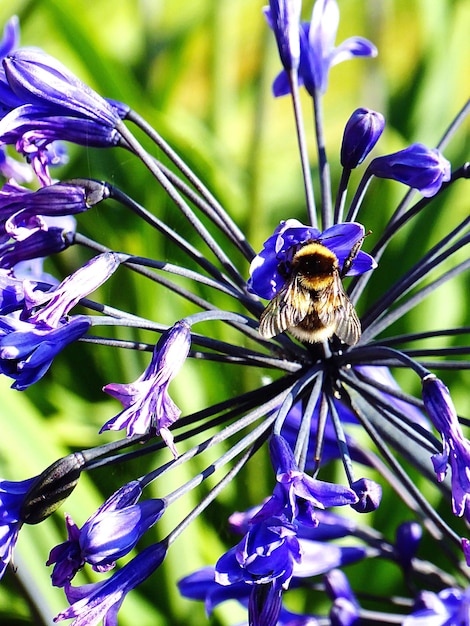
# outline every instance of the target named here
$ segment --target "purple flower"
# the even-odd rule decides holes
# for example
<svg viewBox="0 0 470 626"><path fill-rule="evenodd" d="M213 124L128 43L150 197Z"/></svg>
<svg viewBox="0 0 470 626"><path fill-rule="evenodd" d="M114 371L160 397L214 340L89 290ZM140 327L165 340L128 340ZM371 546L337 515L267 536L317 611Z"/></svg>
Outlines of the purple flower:
<svg viewBox="0 0 470 626"><path fill-rule="evenodd" d="M97 626L103 619L106 626L117 626L117 614L126 594L144 581L158 568L165 558L167 546L161 542L148 547L135 557L106 581L84 585L80 587L73 587L69 584L65 585L65 593L71 606L60 613L54 618L54 622L74 618L73 626Z"/></svg>
<svg viewBox="0 0 470 626"><path fill-rule="evenodd" d="M254 586L250 595L249 606L250 623L275 625L281 609L282 595L282 590L287 589L293 574L295 561L299 562L301 558L301 551L294 526L283 516L277 517L273 516L253 524L241 542L222 556L216 564L215 581L222 585L229 585L244 582Z"/></svg>
<svg viewBox="0 0 470 626"><path fill-rule="evenodd" d="M40 216L60 216L76 214L87 210L109 196L106 186L101 182L83 179L69 182L63 182L47 186L34 191L11 182L6 183L0 191L0 235L5 234L14 238L17 231L33 218ZM46 224L43 229L47 228Z"/></svg>
<svg viewBox="0 0 470 626"><path fill-rule="evenodd" d="M352 114L347 123L344 131L341 149L341 163L344 168L353 169L361 163L374 147L383 132L385 120L382 114L369 109L359 108Z"/></svg>
<svg viewBox="0 0 470 626"><path fill-rule="evenodd" d="M83 316L75 316L63 322L55 329L46 328L40 329L33 324L7 316L0 316L0 373L15 379L12 388L19 390L23 390L39 380L47 371L56 355L69 344L83 336L90 327L90 320Z"/></svg>
<svg viewBox="0 0 470 626"><path fill-rule="evenodd" d="M470 464L470 443L463 435L449 391L442 381L432 374L428 374L422 381L422 395L426 411L434 426L441 434L443 449L442 453L433 455L432 459L438 482L444 481L449 463L452 471L452 507L455 515L460 516L465 514L465 518L470 522L470 474L469 470Z"/></svg>
<svg viewBox="0 0 470 626"><path fill-rule="evenodd" d="M327 574L324 579L326 591L332 600L334 601L330 613L331 626L352 626L360 623L360 619L359 615L360 607L354 594L351 589L346 575L340 569L334 569Z"/></svg>
<svg viewBox="0 0 470 626"><path fill-rule="evenodd" d="M342 42L339 46L334 47L339 21L339 10L336 0L317 0L313 9L311 23L302 23L300 33L300 44L301 50L299 72L299 84L304 84L309 94L313 96L317 90L324 94L327 88L329 71L331 67L340 63L358 56L373 57L377 56L377 49L371 42L361 37L352 37ZM284 71L274 80L273 91L275 96L286 95L291 89Z"/></svg>
<svg viewBox="0 0 470 626"><path fill-rule="evenodd" d="M185 597L195 600L204 601L206 613L210 615L216 606L225 601L233 599L239 601L244 607L248 606L250 596L253 590L253 586L243 582L237 583L227 586L220 585L215 580L215 572L213 567L205 567L185 577L178 582L179 592ZM314 616L297 614L291 612L282 607L276 622L277 626L316 626L318 623Z"/></svg>
<svg viewBox="0 0 470 626"><path fill-rule="evenodd" d="M418 190L424 197L430 197L436 194L444 182L449 181L451 176L451 165L437 149L429 149L425 145L417 143L411 145L407 148L392 154L373 159L368 167L368 171L377 177L395 180Z"/></svg>
<svg viewBox="0 0 470 626"><path fill-rule="evenodd" d="M115 561L130 552L144 533L160 518L165 509L165 501L160 499L148 500L137 504L142 492L139 481L132 481L119 489L90 517L79 530L69 515L65 515L68 534L68 540L52 549L46 566L55 563L51 577L54 586L63 586L71 580L79 569L86 563L90 563L95 571L104 572L114 567Z"/></svg>
<svg viewBox="0 0 470 626"><path fill-rule="evenodd" d="M120 122L121 118L119 110L81 81L61 63L53 57L36 48L20 48L9 55L2 61L8 83L13 93L25 104L32 104L49 111L49 115L63 115L92 120L99 124L113 128Z"/></svg>
<svg viewBox="0 0 470 626"><path fill-rule="evenodd" d="M0 269L0 315L6 315L12 312L23 308L25 301L24 279L16 278L11 270ZM50 289L51 285L35 281L28 281L28 288L34 293L35 289L46 290Z"/></svg>
<svg viewBox="0 0 470 626"><path fill-rule="evenodd" d="M10 562L13 550L17 540L19 531L22 524L20 517L20 513L25 497L36 478L31 478L23 481L17 482L0 480L0 518L1 522L0 527L0 578L2 577L9 562Z"/></svg>
<svg viewBox="0 0 470 626"><path fill-rule="evenodd" d="M24 229L28 233L24 239L17 234L18 240L0 245L0 267L10 269L21 262L33 259L45 257L62 251L68 247L73 243L74 236L74 232L63 228L53 227L48 227L44 221L33 218Z"/></svg>
<svg viewBox="0 0 470 626"><path fill-rule="evenodd" d="M105 424L100 431L109 430L118 430L126 427L128 437L138 434L146 434L151 427L155 428L176 458L177 454L169 428L180 416L181 412L168 394L168 387L171 381L177 374L188 356L191 340L189 324L185 321L181 320L163 334L155 347L151 362L146 370L134 383L128 384L111 383L105 386L103 390L118 399L124 405L124 410Z"/></svg>
<svg viewBox="0 0 470 626"><path fill-rule="evenodd" d="M265 14L269 24L274 32L276 39L282 64L287 71L295 69L299 66L300 58L300 34L299 30L300 26L301 0L269 0L269 7L265 7Z"/></svg>
<svg viewBox="0 0 470 626"><path fill-rule="evenodd" d="M36 291L32 291L25 294L26 308L28 310L39 307L40 309L28 315L28 321L41 327L57 328L66 315L81 299L97 289L116 271L120 264L119 254L112 252L105 252L93 258L84 265L62 281L59 285L46 293Z"/></svg>
<svg viewBox="0 0 470 626"><path fill-rule="evenodd" d="M20 32L19 25L19 21L17 16L12 16L6 23L3 32L2 40L0 42L0 59L2 59L8 55L11 52L18 47L19 43Z"/></svg>
<svg viewBox="0 0 470 626"><path fill-rule="evenodd" d="M347 487L314 479L298 469L291 449L287 441L281 436L273 435L270 440L270 449L271 459L276 472L277 484L271 497L254 517L252 522L257 522L268 517L282 514L291 522L299 522L317 527L318 521L315 515L315 507L322 509L326 507L347 505L356 503L358 499L355 493Z"/></svg>
<svg viewBox="0 0 470 626"><path fill-rule="evenodd" d="M402 626L470 626L470 589L463 590L455 588L448 588L441 591L437 594L429 591L422 592L419 597L414 610L409 616L404 618L402 622Z"/></svg>
<svg viewBox="0 0 470 626"><path fill-rule="evenodd" d="M321 233L318 229L305 225L294 219L280 222L273 235L266 240L263 250L255 256L250 266L250 278L248 282L248 290L263 298L272 299L284 285L289 272L290 264L295 253L300 247L310 241L318 241L335 253L341 268L350 254L351 250L364 236L365 231L362 225L354 222L335 225ZM360 250L355 258L347 275L352 276L361 274L376 267L374 259L366 253Z"/></svg>

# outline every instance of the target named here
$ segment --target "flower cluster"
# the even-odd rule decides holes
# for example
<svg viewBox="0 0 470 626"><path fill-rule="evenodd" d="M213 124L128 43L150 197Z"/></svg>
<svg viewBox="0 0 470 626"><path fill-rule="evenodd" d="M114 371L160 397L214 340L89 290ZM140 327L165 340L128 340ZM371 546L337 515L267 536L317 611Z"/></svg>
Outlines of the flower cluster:
<svg viewBox="0 0 470 626"><path fill-rule="evenodd" d="M470 565L470 542L458 519L446 522L416 481L441 487L448 511L470 523L470 446L447 387L434 371L463 372L469 366L460 358L470 353L468 328L446 328L399 334L394 325L436 290L470 268L459 255L469 241L469 217L456 224L446 219L446 232L421 256L403 254L402 265L387 273L387 256L405 227L424 215L436 196L470 173L468 165L453 168L440 149L415 143L393 153L372 157L387 126L383 114L362 106L351 113L335 158L342 168L334 194L324 141L322 104L332 67L345 60L377 57L377 47L360 36L335 44L340 15L337 0L315 0L311 21L303 23L301 0L271 0L264 14L275 38L283 68L271 86L275 97L291 97L305 191L305 216L285 215L257 254L237 224L185 162L148 122L125 104L99 95L56 59L37 48L20 48L18 20L12 17L0 43L0 170L7 180L0 191L0 369L18 392L46 382L58 354L76 341L105 349L149 353L148 364L134 382L106 382L102 389L123 406L98 429L112 440L61 458L33 479L1 482L2 543L0 577L6 572L22 525L43 522L70 495L84 472L146 458L145 472L111 492L102 505L78 524L66 512L64 541L49 551L52 584L63 589L69 605L54 620L74 619L73 626L116 625L119 608L128 593L147 580L163 563L174 541L254 459L271 465L263 501L246 501L246 510L229 516L231 531L240 537L212 564L179 580L181 595L204 602L208 614L228 598L241 602L252 626L377 623L406 625L469 623L464 558ZM63 161L60 142L126 151L126 155L145 167L151 182L165 193L189 229L145 208L113 182L84 178L53 181L49 167ZM109 242L90 238L83 226L109 200L141 221L176 252L174 263L107 247ZM159 302L150 318L107 302L124 271L185 302L167 324ZM372 568L378 559L398 568L411 595L406 601L383 601L383 611L374 610L373 590L363 598L344 572L351 566ZM379 234L368 231L366 206L373 177L396 181L409 189ZM188 360L201 368L212 362L220 379L240 370L251 386L238 388L235 375L229 396L200 407ZM304 87L313 104L319 175L318 189L313 185L298 90ZM291 589L323 594L331 606L329 614L288 610L284 600ZM402 501L408 517L399 522L393 539L372 523L391 493ZM431 542L445 543L448 564L418 556L423 532L421 521ZM186 482L163 496L142 498L145 487L169 490L163 476L184 465ZM74 267L62 280L44 271L43 261L59 253ZM416 341L460 336L460 347L415 349ZM185 518L173 504L203 484L205 490ZM174 520L164 538L152 544L150 531L164 514ZM89 569L108 578L80 586L71 583L78 571ZM185 414L175 401L171 385L174 379L185 385ZM456 132L469 108L465 106L444 136L442 145ZM420 382L421 396L405 391L397 381ZM28 169L6 153L7 146L28 159ZM136 335L124 339L118 331L131 329Z"/></svg>

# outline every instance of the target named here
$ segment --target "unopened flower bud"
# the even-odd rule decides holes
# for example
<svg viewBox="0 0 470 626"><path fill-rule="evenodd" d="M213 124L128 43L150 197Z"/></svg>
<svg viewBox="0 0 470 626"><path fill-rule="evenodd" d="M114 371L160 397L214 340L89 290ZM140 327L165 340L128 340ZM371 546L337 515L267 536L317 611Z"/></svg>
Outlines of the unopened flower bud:
<svg viewBox="0 0 470 626"><path fill-rule="evenodd" d="M380 503L382 495L382 490L381 485L372 480L365 478L361 478L350 485L352 489L360 499L356 504L351 505L353 509L360 513L366 513L371 512L377 509Z"/></svg>
<svg viewBox="0 0 470 626"><path fill-rule="evenodd" d="M73 453L56 461L39 475L26 494L20 512L20 518L23 523L32 524L40 523L54 512L70 494L77 485L84 462L83 456L79 453Z"/></svg>
<svg viewBox="0 0 470 626"><path fill-rule="evenodd" d="M341 163L344 168L353 169L361 163L374 147L383 132L385 120L382 114L365 108L360 108L353 112L346 125L344 132L341 150Z"/></svg>

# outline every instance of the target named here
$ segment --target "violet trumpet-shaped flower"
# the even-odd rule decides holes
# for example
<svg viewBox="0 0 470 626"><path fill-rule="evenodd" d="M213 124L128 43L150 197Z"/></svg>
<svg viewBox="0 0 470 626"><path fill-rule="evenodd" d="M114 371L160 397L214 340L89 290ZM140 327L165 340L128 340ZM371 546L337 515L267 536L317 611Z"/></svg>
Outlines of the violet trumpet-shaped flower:
<svg viewBox="0 0 470 626"><path fill-rule="evenodd" d="M26 480L17 482L0 480L0 553L0 578L2 577L8 564L11 561L13 550L15 546L22 523L20 513L25 497L36 478L31 478Z"/></svg>
<svg viewBox="0 0 470 626"><path fill-rule="evenodd" d="M103 390L119 400L124 405L124 410L105 424L100 432L107 430L119 430L126 427L128 437L138 434L146 434L152 427L161 436L176 458L177 454L169 428L180 416L181 412L168 394L168 387L171 381L177 374L188 356L191 340L189 324L185 321L181 320L163 334L155 347L151 362L146 370L134 383L128 384L111 383L105 386Z"/></svg>
<svg viewBox="0 0 470 626"><path fill-rule="evenodd" d="M314 6L310 23L302 23L300 33L300 44L301 50L299 72L299 84L303 84L312 98L316 91L326 93L330 68L344 61L357 57L374 57L378 54L376 47L369 41L361 37L351 37L342 42L339 46L335 47L335 43L339 20L339 10L336 0L317 0ZM291 89L284 71L274 80L273 91L275 96L286 95Z"/></svg>
<svg viewBox="0 0 470 626"><path fill-rule="evenodd" d="M436 149L431 149L417 142L402 150L392 154L375 158L371 162L368 167L368 172L378 177L395 180L419 191L424 197L431 197L439 191L443 183L449 181L451 176L451 167L449 161Z"/></svg>
<svg viewBox="0 0 470 626"><path fill-rule="evenodd" d="M84 585L79 587L74 587L69 584L65 585L65 593L71 606L61 612L54 618L54 622L74 618L73 626L97 626L103 619L106 626L118 626L117 617L118 611L127 593L136 587L149 577L161 564L166 556L167 546L161 542L148 547L135 557L106 581Z"/></svg>
<svg viewBox="0 0 470 626"><path fill-rule="evenodd" d="M457 414L448 390L444 383L433 374L429 374L422 379L422 395L426 411L434 426L441 434L443 449L442 453L433 455L432 460L438 482L443 481L449 464L452 471L452 508L455 515L460 516L465 514L465 518L470 522L470 477L468 469L470 465L470 442L464 436L458 420Z"/></svg>
<svg viewBox="0 0 470 626"><path fill-rule="evenodd" d="M267 239L261 252L255 256L250 266L250 278L248 282L248 290L263 298L272 299L283 286L289 274L292 258L301 246L311 241L318 241L335 253L342 268L352 249L364 236L365 232L363 226L357 223L347 223L335 225L322 232L313 227L307 226L294 219L281 222L272 236ZM374 259L368 254L360 250L347 273L348 276L359 275L376 267Z"/></svg>
<svg viewBox="0 0 470 626"><path fill-rule="evenodd" d="M300 60L300 30L301 0L270 0L269 5L264 11L269 24L273 30L275 35L281 61L285 70L289 71L298 67Z"/></svg>
<svg viewBox="0 0 470 626"><path fill-rule="evenodd" d="M354 504L358 501L356 494L349 488L315 479L300 471L295 461L293 453L287 441L281 436L273 435L270 440L270 449L271 459L276 472L277 483L272 496L254 517L252 522L257 522L268 517L282 514L290 521L294 523L298 521L309 525L318 526L318 521L315 515L315 507L322 509L326 507Z"/></svg>
<svg viewBox="0 0 470 626"><path fill-rule="evenodd" d="M52 549L46 565L55 564L51 577L53 585L61 587L70 582L78 570L88 562L96 572L105 572L113 568L117 559L129 553L141 537L161 516L165 509L165 501L160 499L149 500L138 503L142 490L139 481L133 481L122 487L109 498L105 502L85 523L80 530L70 516L66 515L66 521L68 540Z"/></svg>
<svg viewBox="0 0 470 626"><path fill-rule="evenodd" d="M401 624L403 626L470 626L470 588L463 590L456 588L448 588L442 590L438 594L428 591L421 592L414 609L410 615L404 618Z"/></svg>
<svg viewBox="0 0 470 626"><path fill-rule="evenodd" d="M341 165L347 169L354 169L361 163L375 146L383 131L385 123L385 119L382 114L372 110L363 108L359 108L354 111L347 123L344 131L341 149Z"/></svg>

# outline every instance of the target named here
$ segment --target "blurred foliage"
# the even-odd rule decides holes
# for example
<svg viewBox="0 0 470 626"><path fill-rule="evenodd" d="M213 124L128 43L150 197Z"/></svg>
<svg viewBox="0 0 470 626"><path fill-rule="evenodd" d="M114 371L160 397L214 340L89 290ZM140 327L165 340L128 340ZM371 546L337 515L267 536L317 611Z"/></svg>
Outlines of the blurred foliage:
<svg viewBox="0 0 470 626"><path fill-rule="evenodd" d="M0 23L14 13L20 17L23 45L42 46L103 95L126 102L148 120L199 175L245 231L257 250L281 218L305 218L303 190L289 99L272 99L269 85L280 68L274 43L260 11L264 2L252 0L201 0L192 4L182 0L121 0L112 4L106 0L11 0L0 5ZM464 0L338 0L342 14L338 42L351 35L367 36L379 47L378 59L347 62L333 69L325 103L325 130L334 188L339 179L339 149L345 121L356 107L364 106L384 112L388 126L374 154L387 154L416 141L435 146L468 95L470 4ZM45 379L25 393L8 391L9 381L2 379L0 476L17 481L36 474L63 454L115 438L116 434L97 435L100 426L120 409L100 391L104 383L135 380L147 363L149 355L79 344L59 356ZM270 492L272 478L267 461L257 457L201 520L188 529L170 550L166 566L126 599L120 613L121 626L198 625L205 622L203 606L180 599L174 583L178 578L217 559L226 544L234 543L225 528L228 514L258 502ZM22 529L15 558L18 572L8 572L0 588L0 624L52 624L52 618L64 605L63 591L51 588L44 564L50 548L64 539L63 509L80 525L110 493L130 477L145 473L168 457L166 453L133 462L129 468L117 466L85 476L62 510L40 526ZM103 178L120 187L190 240L196 241L185 221L156 186L149 183L149 174L123 151L102 151L71 146L69 163L56 176ZM359 308L363 309L387 288L384 277L392 284L398 267L410 264L439 238L444 223L456 224L468 211L468 202L461 183L434 203L418 223L404 229L383 261L379 284L372 283ZM79 218L80 231L116 249L178 262L178 254L158 235L110 202ZM218 364L187 362L183 376L171 383L174 398L186 413L260 383L263 372L241 372L235 367L221 377ZM95 298L169 325L193 310L185 302L121 270L100 291ZM436 327L468 322L469 277L461 277L396 325L400 332ZM377 234L404 193L400 185L375 180L360 217ZM401 592L398 572L380 563L373 581L367 568L356 567L356 586L370 591L376 580L383 595ZM376 524L390 539L407 512L391 493L375 515ZM165 535L192 507L205 487L172 508L145 541L149 543ZM464 160L469 146L468 125L460 130L444 153L457 166ZM48 268L63 277L87 258L82 250L71 249ZM164 495L190 477L191 468L185 466L151 489L154 496ZM468 381L449 379L460 413L469 415ZM244 617L232 604L217 609L214 624L229 624ZM310 103L305 96L303 103L313 165L315 161ZM143 333L119 331L118 337L148 339ZM308 20L312 3L304 2L304 17ZM413 391L413 384L398 375L402 384ZM79 583L91 580L88 572L80 574ZM454 304L442 309L442 299ZM428 496L438 505L437 493ZM203 460L193 462L201 470ZM434 209L437 219L428 218Z"/></svg>

